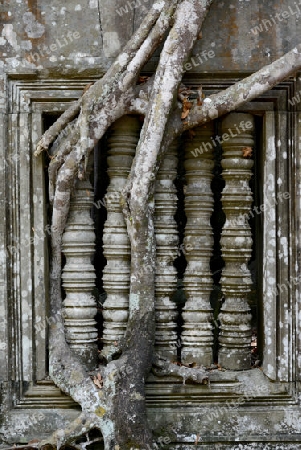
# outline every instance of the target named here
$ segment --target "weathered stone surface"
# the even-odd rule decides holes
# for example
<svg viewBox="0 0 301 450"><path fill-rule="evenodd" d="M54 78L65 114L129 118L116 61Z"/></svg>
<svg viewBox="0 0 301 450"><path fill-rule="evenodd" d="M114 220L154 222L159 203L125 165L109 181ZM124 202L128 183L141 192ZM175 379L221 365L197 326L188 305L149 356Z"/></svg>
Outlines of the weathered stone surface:
<svg viewBox="0 0 301 450"><path fill-rule="evenodd" d="M187 141L185 147L185 166L187 185L185 199L185 212L187 219L184 242L186 253L187 266L184 277L184 287L187 299L183 312L183 318L184 322L182 336L183 346L181 354L183 363L188 364L195 363L199 365L208 366L212 363L212 347L213 343L212 322L212 309L210 303L210 297L212 289L212 278L210 270L210 259L212 254L213 236L210 220L213 210L213 194L211 190L214 163L213 158L213 152L214 148L211 139L214 132L214 127L212 121L210 124L196 128L194 138Z"/></svg>
<svg viewBox="0 0 301 450"><path fill-rule="evenodd" d="M87 180L78 180L71 201L69 215L62 241L63 241L62 249L67 261L62 272L62 285L65 290L66 294L63 304L63 314L66 331L66 339L69 344L71 349L77 354L86 367L93 369L97 363L98 359L97 333L95 317L97 311L95 299L92 294L95 283L96 274L93 265L91 261L94 254L95 242L94 224L90 214L93 197L93 192L92 187L87 175Z"/></svg>
<svg viewBox="0 0 301 450"><path fill-rule="evenodd" d="M23 442L49 434L55 427L62 427L79 413L52 389L29 388L28 384L38 373L38 379L45 377L45 341L36 336L43 351L32 355L31 331L34 326L35 306L41 301L43 262L40 255L43 251L44 240L38 244L39 269L32 304L20 300L23 292L21 288L31 282L30 262L22 275L18 271L18 254L13 260L13 268L9 267L12 258L8 258L9 230L22 230L23 236L30 232L33 224L30 220L22 221L28 211L32 186L28 177L31 172L36 175L35 166L30 165L32 145L42 128L34 128L43 111L61 111L69 99L79 95L88 77L102 75L117 50L126 40L143 16L143 8L153 1L138 0L135 10L126 1L68 0L64 2L40 0L3 0L0 6L1 27L0 32L0 214L0 297L0 367L1 389L0 436L6 443ZM254 393L256 386L269 386L269 391L245 404L236 401L247 392L255 369L246 372L244 381L226 372L220 372L220 381L212 380L210 386L183 385L182 380L158 382L151 378L147 390L151 423L158 437L172 439L169 448L187 450L194 446L199 434L198 447L206 449L249 450L253 449L282 450L301 448L300 408L299 404L300 352L299 308L297 302L300 296L299 270L300 148L300 123L293 129L290 122L300 120L299 116L284 112L281 117L276 111L285 111L288 97L301 88L299 79L283 95L277 90L282 103L277 106L270 93L263 99L269 112L264 113L262 142L264 171L260 174L264 192L263 202L271 201L281 187L290 192L292 208L287 204L274 205L261 217L264 223L263 285L264 332L262 338L264 350L263 373L251 385ZM290 0L279 2L272 0L234 0L215 2L206 20L202 35L194 51L195 57L187 71L187 77L198 81L208 73L207 83L214 89L214 77L230 73L233 80L268 63L294 46L299 40L300 15L297 2ZM26 357L26 367L15 367L17 351ZM229 411L222 410L226 398L233 400L238 407ZM8 148L23 158L12 163L8 158ZM16 176L20 177L21 204L14 184ZM272 293L278 282L286 286L285 292ZM127 6L129 11L119 15L116 8ZM50 86L56 83L65 88L54 92ZM23 248L22 261L32 257L32 251L25 255ZM27 424L21 434L18 427L23 421ZM41 413L46 417L35 422L36 415ZM279 13L286 13L287 17L279 19ZM39 222L35 212L34 225ZM111 41L112 31L117 39ZM13 289L17 296L9 296ZM153 62L146 67L154 68ZM298 101L294 108L300 108Z"/></svg>
<svg viewBox="0 0 301 450"><path fill-rule="evenodd" d="M103 252L107 260L107 264L104 270L103 277L104 288L107 294L103 313L104 323L103 342L104 346L103 353L106 354L106 350L111 346L116 345L124 335L127 326L130 280L130 244L120 202L120 196L126 182L134 155L136 146L139 138L140 128L139 120L135 117L125 116L116 122L111 128L108 140L108 173L110 180L106 195L107 213L107 219L105 223L103 237Z"/></svg>
<svg viewBox="0 0 301 450"><path fill-rule="evenodd" d="M248 298L252 284L251 275L248 264L252 254L252 235L249 223L251 205L253 200L249 182L252 175L254 138L253 140L254 120L252 115L246 114L232 113L222 120L223 152L223 158L221 162L223 170L222 175L225 181L225 187L222 193L222 205L226 218L221 237L222 256L226 265L222 272L221 284L224 300L219 317L221 323L219 361L222 367L233 370L249 369L251 365L251 313Z"/></svg>
<svg viewBox="0 0 301 450"><path fill-rule="evenodd" d="M155 191L155 215L154 219L156 239L156 274L155 283L156 337L155 346L157 351L161 354L171 359L176 359L177 354L176 347L177 336L176 329L177 307L176 303L171 300L177 288L177 272L173 264L177 256L178 236L177 225L174 217L177 207L177 200L176 189L173 182L177 174L177 142L168 149L158 172Z"/></svg>
<svg viewBox="0 0 301 450"><path fill-rule="evenodd" d="M124 44L131 33L138 25L152 0L137 0L129 1L115 0L107 4L104 0L77 1L67 0L63 5L57 0L51 2L33 0L23 2L5 0L1 5L2 30L0 40L2 53L0 67L3 72L26 73L40 73L42 77L55 73L65 73L88 72L101 73ZM215 2L211 8L203 30L202 37L194 51L195 58L191 63L192 67L188 73L208 71L213 72L253 71L277 58L298 43L298 25L300 13L298 3L291 0L284 0L280 5L272 0L266 0L263 5L260 0L234 0L229 4L223 1Z"/></svg>

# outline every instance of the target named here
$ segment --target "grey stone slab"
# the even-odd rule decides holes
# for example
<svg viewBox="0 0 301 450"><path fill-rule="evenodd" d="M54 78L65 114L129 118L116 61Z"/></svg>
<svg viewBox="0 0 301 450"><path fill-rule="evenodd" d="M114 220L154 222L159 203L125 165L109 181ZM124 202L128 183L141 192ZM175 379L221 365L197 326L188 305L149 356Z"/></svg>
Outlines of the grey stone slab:
<svg viewBox="0 0 301 450"><path fill-rule="evenodd" d="M5 217L6 201L5 177L6 167L6 159L5 155L6 141L7 115L0 114L0 216L2 219L0 222L0 363L0 381L7 380L8 376L8 310L6 284L6 254L5 250L6 242L6 222Z"/></svg>

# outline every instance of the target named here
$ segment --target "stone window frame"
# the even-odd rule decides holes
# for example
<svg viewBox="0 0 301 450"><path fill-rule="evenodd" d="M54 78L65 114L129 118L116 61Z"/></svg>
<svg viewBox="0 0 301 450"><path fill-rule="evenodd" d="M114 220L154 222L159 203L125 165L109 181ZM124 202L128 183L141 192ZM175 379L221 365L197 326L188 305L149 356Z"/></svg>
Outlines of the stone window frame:
<svg viewBox="0 0 301 450"><path fill-rule="evenodd" d="M6 297L4 303L4 320L0 325L1 342L7 342L8 346L0 349L6 363L0 366L0 380L12 380L6 400L17 421L17 409L54 408L61 410L59 417L69 417L77 406L45 377L47 346L47 325L38 337L33 322L38 317L46 325L48 287L47 272L46 219L44 202L45 190L43 179L43 157L33 158L33 150L42 130L42 114L62 111L80 96L84 87L97 77L91 77L42 80L30 75L19 78L14 75L7 77L8 111L7 134L2 136L6 155L4 167L6 176L6 220L5 253L9 245L15 247L14 236L20 244L8 257L4 275L7 285ZM209 387L190 384L183 385L181 380L166 377L160 381L150 375L147 387L147 402L153 410L174 405L187 406L187 395L192 404L219 402L223 395L234 399L244 391L250 383L259 381L267 386L268 391L256 395L254 401L261 402L268 398L269 402L279 402L279 397L284 404L296 404L299 391L295 382L299 380L301 359L298 350L301 346L298 318L299 310L299 286L292 284L292 288L276 296L269 282L263 282L263 297L262 328L271 332L263 332L264 358L262 369L253 369L242 373L228 371L215 374ZM299 256L297 231L299 223L299 214L291 215L300 205L300 178L298 171L300 164L298 149L301 131L299 113L295 114L292 107L288 108L287 102L298 89L299 80L290 79L238 110L262 116L263 122L262 174L265 200L271 199L273 190L279 188L278 180L282 179L281 191L290 191L290 201L280 203L270 211L267 221L263 212L263 254L272 255L264 261L264 270L280 284L298 278ZM202 83L205 94L225 88L245 74L225 77L188 79L185 84L194 85ZM277 264L273 262L273 251L285 254L288 247L289 267L284 264L284 258L276 258ZM44 236L35 247L28 245L28 236L33 237L33 230L40 236ZM62 410L71 411L66 416ZM274 185L270 184L271 173ZM26 291L31 293L27 298Z"/></svg>

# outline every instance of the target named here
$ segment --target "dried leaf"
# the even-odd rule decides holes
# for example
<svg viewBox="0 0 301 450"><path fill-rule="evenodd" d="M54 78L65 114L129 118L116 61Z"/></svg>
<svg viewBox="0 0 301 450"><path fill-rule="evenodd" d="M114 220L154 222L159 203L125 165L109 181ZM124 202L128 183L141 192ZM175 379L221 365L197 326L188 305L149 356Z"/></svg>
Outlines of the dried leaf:
<svg viewBox="0 0 301 450"><path fill-rule="evenodd" d="M182 364L180 362L176 361L172 361L172 364L179 365L177 366L182 366Z"/></svg>
<svg viewBox="0 0 301 450"><path fill-rule="evenodd" d="M193 368L197 366L196 362L191 362L193 363L188 363L188 365L186 365L190 368Z"/></svg>
<svg viewBox="0 0 301 450"><path fill-rule="evenodd" d="M142 84L146 82L150 77L146 76L139 76L138 80L138 84Z"/></svg>
<svg viewBox="0 0 301 450"><path fill-rule="evenodd" d="M189 102L190 101L186 98L184 98L183 101L182 105L182 110L181 119L185 119L189 114L191 107L192 109L193 103Z"/></svg>
<svg viewBox="0 0 301 450"><path fill-rule="evenodd" d="M244 158L251 158L252 156L252 151L253 151L251 147L245 147L243 148L242 149L242 153Z"/></svg>
<svg viewBox="0 0 301 450"><path fill-rule="evenodd" d="M194 130L193 129L189 129L188 132L189 139L190 139L192 140L195 136L196 134Z"/></svg>
<svg viewBox="0 0 301 450"><path fill-rule="evenodd" d="M195 445L198 445L198 443L200 439L200 435L199 432L196 436Z"/></svg>
<svg viewBox="0 0 301 450"><path fill-rule="evenodd" d="M97 376L94 376L93 381L96 386L100 389L104 388L103 387L103 381L102 377L100 373L98 373Z"/></svg>
<svg viewBox="0 0 301 450"><path fill-rule="evenodd" d="M92 83L94 82L90 83L84 87L83 92L84 95L90 88L94 83Z"/></svg>
<svg viewBox="0 0 301 450"><path fill-rule="evenodd" d="M198 36L198 40L202 39L202 32L201 30Z"/></svg>

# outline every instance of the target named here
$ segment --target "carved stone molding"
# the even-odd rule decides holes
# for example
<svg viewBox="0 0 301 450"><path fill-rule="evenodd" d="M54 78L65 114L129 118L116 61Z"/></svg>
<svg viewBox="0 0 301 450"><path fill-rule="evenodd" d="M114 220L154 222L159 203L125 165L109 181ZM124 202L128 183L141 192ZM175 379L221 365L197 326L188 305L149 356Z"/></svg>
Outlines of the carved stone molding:
<svg viewBox="0 0 301 450"><path fill-rule="evenodd" d="M76 182L76 187L71 199L69 216L63 237L63 252L66 258L66 263L63 269L62 279L66 297L63 303L64 308L63 312L66 331L66 338L70 347L81 359L87 367L94 368L97 361L97 341L98 335L94 318L97 312L95 299L92 295L96 277L94 267L91 262L94 253L95 241L94 224L90 214L93 201L93 193L91 184L87 176L86 180Z"/></svg>
<svg viewBox="0 0 301 450"><path fill-rule="evenodd" d="M130 244L124 219L120 203L120 194L126 182L128 176L139 138L140 130L140 123L137 117L130 116L125 116L115 122L111 128L108 140L108 173L110 181L106 196L107 212L107 219L104 226L103 241L103 253L107 260L107 264L104 270L103 277L103 285L107 295L104 305L103 317L104 321L103 341L104 347L103 352L105 353L107 347L113 345L123 337L126 329L128 317L128 308L130 281Z"/></svg>
<svg viewBox="0 0 301 450"><path fill-rule="evenodd" d="M248 265L252 252L252 233L248 222L250 210L253 199L251 190L249 186L249 181L252 175L253 160L251 158L251 149L254 144L253 136L254 130L254 119L252 115L240 113L232 113L222 120L222 133L228 135L228 139L224 139L222 144L223 152L222 166L223 170L222 175L225 181L225 187L222 193L222 203L226 218L221 237L222 256L225 263L221 280L222 291L225 299L219 315L219 319L221 324L219 362L221 366L233 370L241 370L250 368L251 362L250 346L251 342L251 319L250 308L248 304L248 296L251 289L252 282Z"/></svg>
<svg viewBox="0 0 301 450"><path fill-rule="evenodd" d="M210 296L213 284L210 269L210 258L212 254L213 236L210 220L213 209L214 198L211 189L212 172L214 167L213 154L213 144L210 139L213 134L213 123L196 128L194 138L186 143L185 152L185 165L187 184L185 203L185 211L187 219L184 242L186 253L187 266L184 279L184 287L187 300L183 312L184 322L182 336L182 362L187 363L196 363L200 365L209 366L212 362L212 351L213 337L211 319L212 321L212 311L210 303Z"/></svg>

